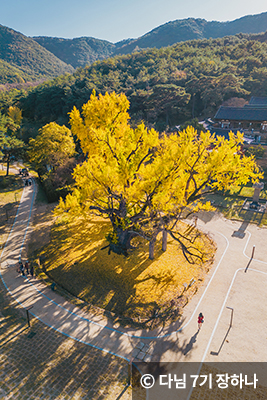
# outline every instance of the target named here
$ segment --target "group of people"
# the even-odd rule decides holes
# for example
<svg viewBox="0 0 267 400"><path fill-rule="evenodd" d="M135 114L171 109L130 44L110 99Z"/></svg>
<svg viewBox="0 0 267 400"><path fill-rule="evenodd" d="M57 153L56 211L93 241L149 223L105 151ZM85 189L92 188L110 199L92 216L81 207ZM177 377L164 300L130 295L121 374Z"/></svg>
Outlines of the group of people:
<svg viewBox="0 0 267 400"><path fill-rule="evenodd" d="M25 262L25 266L21 261L19 261L18 272L19 273L23 276L25 277L30 274L33 278L34 274L34 269L32 265L30 266L28 261Z"/></svg>
<svg viewBox="0 0 267 400"><path fill-rule="evenodd" d="M31 186L32 182L31 178L29 178L29 173L27 169L28 168L21 168L23 169L19 169L19 175L27 179L24 179L24 182L25 186Z"/></svg>
<svg viewBox="0 0 267 400"><path fill-rule="evenodd" d="M28 172L27 168L22 168L24 169L19 169L19 175L23 176L21 177L25 177L29 176L29 172Z"/></svg>
<svg viewBox="0 0 267 400"><path fill-rule="evenodd" d="M27 178L29 179L25 179L24 182L25 186L31 186L32 183L31 178Z"/></svg>

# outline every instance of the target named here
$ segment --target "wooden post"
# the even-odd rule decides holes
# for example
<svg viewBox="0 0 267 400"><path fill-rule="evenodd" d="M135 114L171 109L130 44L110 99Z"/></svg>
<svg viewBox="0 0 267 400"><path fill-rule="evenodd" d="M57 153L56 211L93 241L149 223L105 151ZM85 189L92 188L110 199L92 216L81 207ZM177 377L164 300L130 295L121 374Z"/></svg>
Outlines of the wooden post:
<svg viewBox="0 0 267 400"><path fill-rule="evenodd" d="M232 327L233 317L233 313L234 309L230 307L225 307L231 310L231 316L230 325L230 329Z"/></svg>
<svg viewBox="0 0 267 400"><path fill-rule="evenodd" d="M254 256L255 250L255 245L253 245L252 251L251 260Z"/></svg>
<svg viewBox="0 0 267 400"><path fill-rule="evenodd" d="M30 309L34 307L33 306L29 306L31 307L26 308L26 318L27 316L28 327L30 327L30 323L29 312Z"/></svg>
<svg viewBox="0 0 267 400"><path fill-rule="evenodd" d="M30 326L29 312L28 309L26 309L26 313L28 325L29 328Z"/></svg>

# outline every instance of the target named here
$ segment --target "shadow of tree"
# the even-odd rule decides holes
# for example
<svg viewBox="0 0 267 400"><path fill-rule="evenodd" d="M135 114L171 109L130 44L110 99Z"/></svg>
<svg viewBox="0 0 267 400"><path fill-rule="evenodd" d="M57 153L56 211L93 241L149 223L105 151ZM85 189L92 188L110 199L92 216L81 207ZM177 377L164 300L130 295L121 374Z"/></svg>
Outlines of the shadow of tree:
<svg viewBox="0 0 267 400"><path fill-rule="evenodd" d="M113 400L117 398L126 386L128 375L128 363L124 360L102 351L71 339L53 330L37 320L33 319L31 331L23 329L26 320L21 319L20 315L12 310L11 317L5 305L5 318L3 324L1 311L3 307L2 295L1 300L0 310L1 328L0 334L1 348L1 357L4 361L1 366L1 375L6 377L0 381L0 394L11 398L24 397L30 400L41 398L57 399L62 398L78 398L99 400L104 398L108 400ZM123 398L130 399L130 394L127 390ZM35 335L28 334L35 333Z"/></svg>
<svg viewBox="0 0 267 400"><path fill-rule="evenodd" d="M115 313L114 317L121 323L130 323L140 327L148 326L155 327L155 319L160 323L177 320L181 313L181 302L176 302L174 307L173 300L179 297L184 290L183 281L177 287L177 272L179 272L179 264L185 266L179 261L177 244L176 251L177 263L173 269L163 268L154 268L155 264L167 253L162 253L160 241L155 246L155 260L148 259L148 244L145 240L139 239L138 248L134 249L128 258L114 253L108 255L107 242L105 237L110 228L110 222L100 219L85 223L84 219L67 224L64 218L57 221L51 232L51 240L48 246L44 247L38 254L44 261L42 265L45 272L51 279L74 295L97 307L104 308L107 313ZM186 266L185 270L189 275L188 284L192 276L191 268L196 269L200 266L192 267L183 259ZM162 292L166 297L162 300Z"/></svg>

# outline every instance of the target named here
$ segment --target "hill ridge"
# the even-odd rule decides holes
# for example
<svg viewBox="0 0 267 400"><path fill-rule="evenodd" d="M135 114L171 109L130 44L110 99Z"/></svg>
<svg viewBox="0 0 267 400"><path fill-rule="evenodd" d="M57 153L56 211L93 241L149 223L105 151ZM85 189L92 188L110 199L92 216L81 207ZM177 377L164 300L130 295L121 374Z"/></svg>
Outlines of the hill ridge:
<svg viewBox="0 0 267 400"><path fill-rule="evenodd" d="M50 51L63 61L70 64L75 68L80 67L84 67L98 60L102 60L113 56L132 53L132 52L154 47L159 48L168 46L183 41L198 39L218 38L240 33L249 34L258 34L267 30L267 12L262 12L264 13L248 15L229 21L208 21L203 18L198 18L190 17L182 19L178 19L167 22L154 28L145 34L137 38L128 38L115 43L89 36L82 36L77 38L69 39L44 36L34 36L33 39Z"/></svg>
<svg viewBox="0 0 267 400"><path fill-rule="evenodd" d="M31 38L26 36L19 32L0 24L0 60L2 63L10 65L10 69L14 68L21 71L21 80L29 79L52 78L65 73L70 73L74 71L73 67L67 64L58 58ZM4 72L0 67L0 77L1 83L5 83L9 81L8 79L4 80Z"/></svg>
<svg viewBox="0 0 267 400"><path fill-rule="evenodd" d="M28 37L13 29L0 25L0 84L20 83L45 79L50 79L65 73L72 73L77 67L84 67L98 61L119 55L128 54L148 48L160 48L191 40L198 40L236 35L241 32L248 37L262 42L267 40L267 11L259 14L247 15L231 21L208 21L203 18L196 18L190 17L183 19L178 19L164 23L136 39L132 38L122 40L116 43L112 43L108 41L87 36L83 36L71 39L46 36L40 36Z"/></svg>
<svg viewBox="0 0 267 400"><path fill-rule="evenodd" d="M227 36L235 35L239 33L255 34L267 31L267 11L260 14L249 15L230 21L223 22L217 21L208 21L202 18L195 18L191 17L183 19L178 19L167 22L153 29L147 33L116 50L115 54L127 54L132 52L135 48L142 49L153 47L159 48L164 47L183 41L198 39L202 39L217 38ZM257 20L257 24L253 23ZM163 35L163 31L166 33Z"/></svg>

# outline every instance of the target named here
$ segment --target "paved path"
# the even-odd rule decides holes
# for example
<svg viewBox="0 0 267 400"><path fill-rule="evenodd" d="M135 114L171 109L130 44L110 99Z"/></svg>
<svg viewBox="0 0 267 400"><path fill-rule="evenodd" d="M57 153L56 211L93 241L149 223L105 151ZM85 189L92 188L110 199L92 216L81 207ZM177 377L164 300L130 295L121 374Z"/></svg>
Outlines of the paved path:
<svg viewBox="0 0 267 400"><path fill-rule="evenodd" d="M151 332L143 330L124 329L101 317L89 314L76 307L35 279L25 279L17 274L14 265L19 259L25 242L29 226L36 188L35 184L29 187L25 187L16 219L9 237L1 255L1 277L6 288L23 307L33 306L30 312L41 321L55 330L78 341L122 358L128 361L135 357L139 358L143 355L145 360L162 361L220 361L226 356L223 350L217 356L211 355L210 350L219 348L221 341L229 324L228 300L236 281L241 277L240 284L248 283L253 278L257 284L261 282L267 283L267 256L264 251L267 235L267 230L256 227L226 220L216 215L209 219L209 215L199 219L199 227L210 234L217 244L218 248L214 265L207 277L204 284L185 309L183 316L184 320L181 327L178 322L167 327L158 329ZM240 346L239 350L235 349L235 359L239 361L265 361L267 357L267 347L261 351L257 348L255 352L246 351ZM265 304L257 299L255 305L251 297L251 293L242 294L242 298L234 299L237 304L244 302L243 296L249 296L253 314L258 316L262 321ZM200 332L197 332L197 314L202 311L205 317L205 322ZM256 252L246 275L243 271L249 263L253 244L256 244ZM238 330L242 331L242 321ZM143 353L139 351L143 345ZM238 338L239 331L235 331Z"/></svg>
<svg viewBox="0 0 267 400"><path fill-rule="evenodd" d="M124 386L128 375L128 363L116 357L73 340L51 329L36 319L31 319L31 328L28 327L14 303L10 305L11 297L6 295L3 284L0 279L0 400L113 400L117 399L130 400L132 392Z"/></svg>

